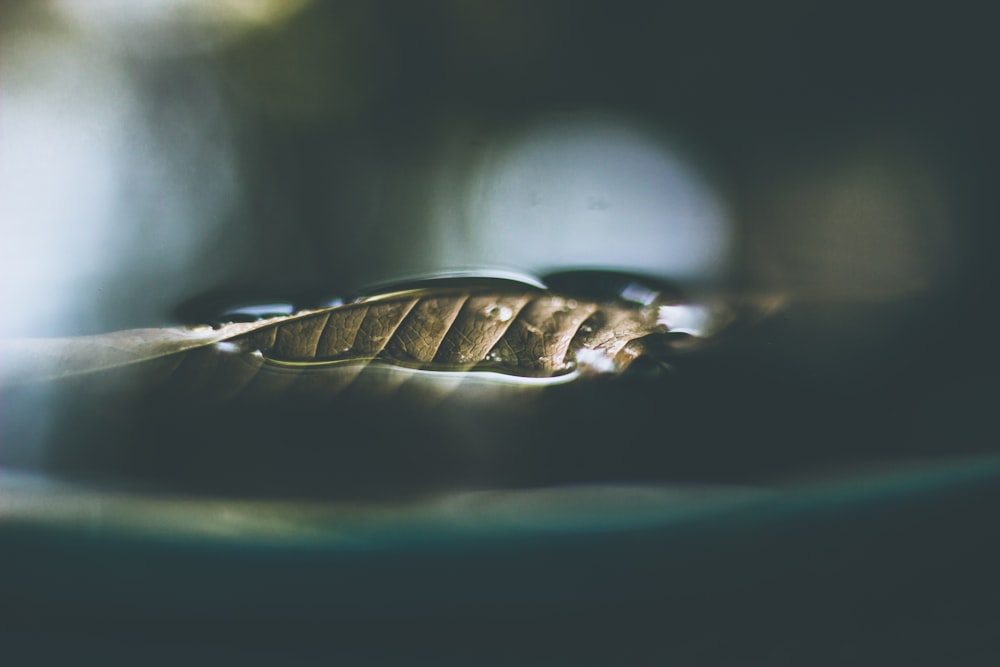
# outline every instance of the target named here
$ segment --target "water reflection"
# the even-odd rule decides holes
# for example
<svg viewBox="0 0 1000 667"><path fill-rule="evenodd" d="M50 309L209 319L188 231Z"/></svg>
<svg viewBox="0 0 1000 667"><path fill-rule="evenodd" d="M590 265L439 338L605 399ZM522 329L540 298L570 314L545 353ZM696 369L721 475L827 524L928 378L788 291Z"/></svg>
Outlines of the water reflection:
<svg viewBox="0 0 1000 667"><path fill-rule="evenodd" d="M44 477L0 471L0 520L39 521L68 528L81 527L106 534L125 533L150 538L200 539L221 542L273 543L286 547L296 544L340 549L405 547L416 534L424 538L478 540L514 535L573 534L633 530L718 515L774 498L778 491L760 487L645 484L599 484L555 487L528 491L493 490L435 494L406 501L340 503L336 504L302 500L241 500L155 493L139 494L129 489L98 489L56 481Z"/></svg>

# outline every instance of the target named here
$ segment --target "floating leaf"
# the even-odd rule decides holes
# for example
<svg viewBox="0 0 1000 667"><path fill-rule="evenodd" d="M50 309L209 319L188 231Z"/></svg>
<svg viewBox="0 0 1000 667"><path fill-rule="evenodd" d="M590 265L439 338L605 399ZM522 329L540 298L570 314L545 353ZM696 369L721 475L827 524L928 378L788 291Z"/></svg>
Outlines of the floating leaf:
<svg viewBox="0 0 1000 667"><path fill-rule="evenodd" d="M652 289L622 280L622 274L608 274L626 286L590 299L571 290L557 293L519 282L489 278L423 282L411 289L397 289L366 296L347 304L303 310L289 314L209 326L130 330L76 338L3 341L2 348L4 362L0 382L7 386L50 380L117 377L130 392L151 393L195 401L233 399L261 400L298 396L325 399L348 387L384 394L410 382L440 391L471 385L542 385L565 382L584 376L623 374L639 359L668 355L675 338L689 342L691 333L708 335L721 321L716 312L680 301L677 295L663 288Z"/></svg>

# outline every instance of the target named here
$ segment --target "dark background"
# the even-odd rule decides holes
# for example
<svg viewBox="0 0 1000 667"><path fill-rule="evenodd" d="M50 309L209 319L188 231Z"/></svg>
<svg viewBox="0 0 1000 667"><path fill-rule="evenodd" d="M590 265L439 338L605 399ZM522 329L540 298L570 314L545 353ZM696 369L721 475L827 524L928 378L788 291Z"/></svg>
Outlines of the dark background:
<svg viewBox="0 0 1000 667"><path fill-rule="evenodd" d="M592 481L742 483L808 478L863 465L995 455L996 353L992 328L997 244L995 181L996 47L989 16L961 3L938 7L908 3L314 2L260 25L208 20L199 12L119 23L43 3L2 3L5 42L0 119L5 115L3 197L12 202L27 154L18 109L48 109L35 132L124 144L109 172L122 178L94 215L94 235L117 243L76 266L58 243L16 244L44 225L71 238L89 218L56 169L36 200L65 197L50 218L31 220L32 205L3 214L3 234L25 258L29 281L5 270L5 336L69 335L169 323L180 305L203 294L279 295L305 289L339 293L415 271L445 270L425 241L435 223L428 196L440 146L501 146L540 119L557 124L595 113L667 138L707 176L732 217L734 252L726 273L707 282L726 293L777 292L790 295L787 309L699 354L677 360L671 378L602 384L547 397L539 411L517 417L484 415L478 427L447 413L385 420L382 405L296 417L293 433L306 438L335 424L339 438L373 444L373 454L354 462L365 475L423 475L445 486L531 486ZM294 654L306 665L343 652L355 659L409 660L643 662L674 657L686 664L988 663L997 656L995 476L896 498L880 495L844 506L795 496L789 507L671 530L453 549L416 557L412 545L369 561L291 547L265 554L20 528L5 531L7 563L99 583L62 586L8 573L6 617L17 648L124 660L130 652L189 652L215 662ZM167 444L256 436L266 449L245 477L226 477L223 463L187 475L183 456L150 439L157 480L202 493L318 493L332 453L297 449L285 412L228 427L219 415L158 431ZM519 255L489 257L491 265L534 273L578 261L555 249L545 266ZM161 582L132 597L121 571L140 562L161 563ZM268 438L282 433L302 465L276 469ZM676 279L672 265L629 267L627 251L607 263ZM379 600L357 616L333 598ZM509 229L518 243L536 244L528 229ZM236 589L250 591L242 605L222 603ZM381 467L403 444L405 465ZM81 549L91 560L64 560Z"/></svg>

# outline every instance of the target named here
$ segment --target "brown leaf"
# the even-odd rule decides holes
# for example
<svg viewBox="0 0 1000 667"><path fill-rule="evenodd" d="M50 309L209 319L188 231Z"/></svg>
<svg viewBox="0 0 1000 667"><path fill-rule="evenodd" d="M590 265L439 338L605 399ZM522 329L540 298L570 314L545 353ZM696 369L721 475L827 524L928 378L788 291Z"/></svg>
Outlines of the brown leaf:
<svg viewBox="0 0 1000 667"><path fill-rule="evenodd" d="M220 399L238 397L263 399L281 395L327 397L355 383L369 390L391 390L409 381L452 387L465 380L516 383L562 381L582 375L622 373L636 354L635 342L649 335L667 333L667 327L658 321L658 303L645 305L623 301L584 301L518 285L484 281L481 285L437 286L379 294L345 305L312 310L246 323L230 323L217 327L141 329L75 338L0 341L3 363L0 378L1 386L84 377L127 377L129 391L157 391L165 396ZM368 380L355 382L363 374Z"/></svg>

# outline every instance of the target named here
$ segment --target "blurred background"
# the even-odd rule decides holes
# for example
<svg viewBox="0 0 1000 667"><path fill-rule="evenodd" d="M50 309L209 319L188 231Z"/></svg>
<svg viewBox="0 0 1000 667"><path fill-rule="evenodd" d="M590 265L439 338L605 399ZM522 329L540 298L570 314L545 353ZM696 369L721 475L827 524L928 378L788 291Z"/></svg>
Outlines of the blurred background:
<svg viewBox="0 0 1000 667"><path fill-rule="evenodd" d="M145 0L4 2L1 187L3 336L73 334L168 322L175 307L192 296L220 288L324 286L334 293L377 281L442 270L496 268L535 273L578 266L628 268L684 281L793 292L808 300L878 300L937 290L954 302L985 281L991 258L989 129L991 48L984 22L964 13L866 3L772 3L766 7L590 2L366 2Z"/></svg>
<svg viewBox="0 0 1000 667"><path fill-rule="evenodd" d="M680 383L616 387L555 400L550 415L497 431L528 448L545 442L544 456L503 455L476 462L524 484L633 479L727 482L827 471L858 463L997 454L993 419L998 361L991 323L997 274L995 25L973 6L878 2L705 2L302 0L5 0L0 15L0 337L68 336L174 323L182 305L210 293L268 300L306 290L338 296L374 283L447 270L511 271L535 275L572 268L607 268L656 275L699 293L779 293L789 298L787 309L705 354L677 361ZM50 437L41 422L7 407L5 436L5 460L35 462L31 440ZM487 437L488 428L455 421L435 426L459 445ZM881 574L847 568L842 580L871 583ZM984 534L973 511L969 530L953 540Z"/></svg>

